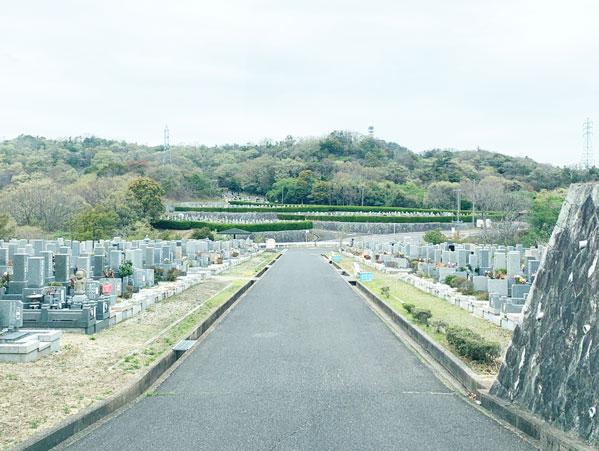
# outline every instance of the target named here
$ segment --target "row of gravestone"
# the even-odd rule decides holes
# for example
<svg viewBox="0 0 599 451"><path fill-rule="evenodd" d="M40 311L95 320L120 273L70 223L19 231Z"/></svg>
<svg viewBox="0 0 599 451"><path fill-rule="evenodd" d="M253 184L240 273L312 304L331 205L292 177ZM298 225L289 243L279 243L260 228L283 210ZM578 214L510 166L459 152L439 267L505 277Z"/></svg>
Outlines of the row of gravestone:
<svg viewBox="0 0 599 451"><path fill-rule="evenodd" d="M150 240L124 241L117 237L113 240L93 242L85 242L62 240L12 240L8 242L0 241L0 274L9 274L10 282L0 286L0 302L17 302L25 308L25 319L52 316L43 326L50 327L47 323L62 321L63 327L89 328L94 322L107 319L110 305L115 305L117 295L121 295L125 287L135 290L154 285L154 275L158 271L165 275L172 267L185 274L189 266L208 266L215 263L231 264L233 258L255 251L256 247L250 240L209 241L205 240L182 240L174 241ZM119 269L125 261L131 262L131 274L119 278ZM42 310L41 314L28 314L29 309ZM0 327L7 327L8 319L0 321ZM28 328L34 324L25 324ZM78 283L80 291L75 288Z"/></svg>
<svg viewBox="0 0 599 451"><path fill-rule="evenodd" d="M415 271L444 284L447 276L455 276L469 279L473 283L474 291L489 292L489 306L497 313L517 313L521 311L545 251L544 247L526 248L522 245L512 246L461 244L449 242L436 245L428 244L416 244L408 240L399 242L385 243L373 241L361 241L353 243L353 251L392 268L410 268L413 261L418 261Z"/></svg>

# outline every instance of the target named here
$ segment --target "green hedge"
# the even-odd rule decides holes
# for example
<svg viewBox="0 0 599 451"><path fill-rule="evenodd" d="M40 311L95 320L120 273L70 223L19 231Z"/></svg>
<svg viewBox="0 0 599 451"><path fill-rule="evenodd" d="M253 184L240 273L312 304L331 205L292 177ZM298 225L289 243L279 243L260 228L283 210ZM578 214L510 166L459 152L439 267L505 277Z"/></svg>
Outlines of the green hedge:
<svg viewBox="0 0 599 451"><path fill-rule="evenodd" d="M152 224L155 228L164 229L186 230L207 227L218 232L233 228L238 228L250 232L278 231L291 230L304 230L313 228L313 223L309 221L268 223L246 224L215 223L194 221L160 220Z"/></svg>
<svg viewBox="0 0 599 451"><path fill-rule="evenodd" d="M471 360L489 363L500 355L501 350L498 343L490 342L486 341L482 336L468 329L455 327L448 330L446 335L448 343L454 347L459 354Z"/></svg>
<svg viewBox="0 0 599 451"><path fill-rule="evenodd" d="M254 206L244 207L197 207L175 206L175 211L223 212L261 212L290 213L313 212L334 212L338 211L347 212L425 212L430 213L455 212L452 210L426 209L398 207L383 207L361 206L333 206L313 205L291 206L283 206L268 204L261 204L265 207Z"/></svg>

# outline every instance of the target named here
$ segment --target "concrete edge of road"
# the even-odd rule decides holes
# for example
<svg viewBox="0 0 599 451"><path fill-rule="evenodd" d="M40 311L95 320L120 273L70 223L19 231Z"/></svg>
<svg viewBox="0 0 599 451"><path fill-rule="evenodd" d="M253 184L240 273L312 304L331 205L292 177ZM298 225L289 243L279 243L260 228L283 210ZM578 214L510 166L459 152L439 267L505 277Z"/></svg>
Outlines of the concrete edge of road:
<svg viewBox="0 0 599 451"><path fill-rule="evenodd" d="M68 418L51 428L15 446L12 450L44 451L54 447L118 410L136 399L152 386L157 380L177 362L181 355L170 349L154 362L147 372L141 375L113 395L98 404L89 407ZM251 280L246 283L227 300L213 311L190 332L182 340L196 340L200 337L247 292L283 254L278 254Z"/></svg>
<svg viewBox="0 0 599 451"><path fill-rule="evenodd" d="M364 285L355 279L351 280L342 276L349 274L342 268L323 254L321 255L338 270L338 274L349 284L354 286L363 295L380 311L420 346L413 347L417 353L425 352L467 390L477 395L483 408L488 412L505 421L527 435L540 443L543 449L559 451L586 451L595 449L580 439L569 434L555 427L525 411L488 393L489 388L481 381L477 377L473 371L451 353L418 328L412 324L382 299L376 295ZM424 358L428 357L420 355Z"/></svg>

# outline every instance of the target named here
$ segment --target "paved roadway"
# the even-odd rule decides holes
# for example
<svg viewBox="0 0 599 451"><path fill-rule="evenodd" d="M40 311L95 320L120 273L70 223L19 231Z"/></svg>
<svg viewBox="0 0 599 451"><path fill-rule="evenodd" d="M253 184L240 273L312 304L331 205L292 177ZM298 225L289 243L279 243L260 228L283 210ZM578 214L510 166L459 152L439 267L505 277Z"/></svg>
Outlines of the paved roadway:
<svg viewBox="0 0 599 451"><path fill-rule="evenodd" d="M283 256L158 389L160 396L145 397L117 416L74 443L69 449L144 450L154 449L221 450L522 450L533 449L514 434L449 390L391 332L354 292L314 250L291 250Z"/></svg>

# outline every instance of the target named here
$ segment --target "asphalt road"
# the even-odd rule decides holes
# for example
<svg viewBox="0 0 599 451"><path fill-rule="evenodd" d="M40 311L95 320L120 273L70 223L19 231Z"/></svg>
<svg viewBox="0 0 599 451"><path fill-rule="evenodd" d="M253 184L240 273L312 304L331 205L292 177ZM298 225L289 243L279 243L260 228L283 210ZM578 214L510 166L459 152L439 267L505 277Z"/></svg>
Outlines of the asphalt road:
<svg viewBox="0 0 599 451"><path fill-rule="evenodd" d="M68 449L143 450L155 449L220 450L514 450L533 449L514 434L449 390L410 350L406 348L319 255L317 251L295 250L286 253L234 308L205 340L161 385L156 396L146 397L76 442Z"/></svg>

